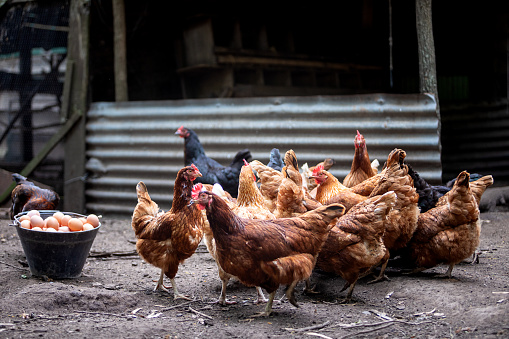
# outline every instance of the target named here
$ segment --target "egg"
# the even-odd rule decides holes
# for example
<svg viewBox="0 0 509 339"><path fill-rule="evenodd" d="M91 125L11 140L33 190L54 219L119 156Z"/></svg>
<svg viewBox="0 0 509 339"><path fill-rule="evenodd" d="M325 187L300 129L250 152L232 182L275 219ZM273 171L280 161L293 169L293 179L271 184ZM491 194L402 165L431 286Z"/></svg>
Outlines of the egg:
<svg viewBox="0 0 509 339"><path fill-rule="evenodd" d="M40 227L33 227L32 230L38 231L42 231L44 230Z"/></svg>
<svg viewBox="0 0 509 339"><path fill-rule="evenodd" d="M79 219L81 220L83 224L87 223L87 219L84 217L80 217Z"/></svg>
<svg viewBox="0 0 509 339"><path fill-rule="evenodd" d="M24 220L30 220L30 216L29 216L25 214L26 215L21 216L19 219L20 222Z"/></svg>
<svg viewBox="0 0 509 339"><path fill-rule="evenodd" d="M62 212L56 212L53 214L53 218L54 216L58 221L60 224L62 217L63 219L64 215Z"/></svg>
<svg viewBox="0 0 509 339"><path fill-rule="evenodd" d="M83 225L82 221L78 218L72 218L68 220L68 225L67 225L71 231L80 231L83 229Z"/></svg>
<svg viewBox="0 0 509 339"><path fill-rule="evenodd" d="M60 225L58 221L55 217L51 216L45 219L46 228L52 228L56 230L60 227Z"/></svg>
<svg viewBox="0 0 509 339"><path fill-rule="evenodd" d="M20 223L20 227L23 228L27 229L31 229L31 225L30 220L24 219L26 220L21 221Z"/></svg>
<svg viewBox="0 0 509 339"><path fill-rule="evenodd" d="M57 230L53 228L49 228L51 227L44 229L44 231L49 232L57 232Z"/></svg>
<svg viewBox="0 0 509 339"><path fill-rule="evenodd" d="M26 215L28 215L30 217L36 215L40 216L40 212L37 210L31 210L29 211L28 211Z"/></svg>
<svg viewBox="0 0 509 339"><path fill-rule="evenodd" d="M91 214L87 216L87 222L93 226L94 227L98 227L100 223L99 219L95 214Z"/></svg>
<svg viewBox="0 0 509 339"><path fill-rule="evenodd" d="M60 232L70 232L70 230L68 226L60 226L58 230Z"/></svg>
<svg viewBox="0 0 509 339"><path fill-rule="evenodd" d="M33 215L32 217L31 215L30 221L32 228L34 227L38 227L43 228L44 226L44 221L40 215Z"/></svg>
<svg viewBox="0 0 509 339"><path fill-rule="evenodd" d="M83 223L83 231L85 231L94 229L94 226L89 223L85 223L84 225Z"/></svg>
<svg viewBox="0 0 509 339"><path fill-rule="evenodd" d="M68 226L68 221L73 217L70 215L65 215L61 218L60 223L60 225L63 226Z"/></svg>

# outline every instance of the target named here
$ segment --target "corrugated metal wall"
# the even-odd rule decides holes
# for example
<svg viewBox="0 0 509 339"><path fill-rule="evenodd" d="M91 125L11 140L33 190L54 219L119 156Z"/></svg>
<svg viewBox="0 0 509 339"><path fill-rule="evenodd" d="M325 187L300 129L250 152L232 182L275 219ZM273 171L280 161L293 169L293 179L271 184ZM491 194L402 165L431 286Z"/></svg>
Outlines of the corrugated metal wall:
<svg viewBox="0 0 509 339"><path fill-rule="evenodd" d="M467 170L471 173L479 173L485 175L493 175L496 186L509 184L509 113L507 102L497 104L485 105L478 107L473 106L462 109L442 111L443 174L444 182L455 177L463 170Z"/></svg>
<svg viewBox="0 0 509 339"><path fill-rule="evenodd" d="M184 165L183 156L184 140L173 134L181 124L196 131L207 155L227 166L237 151L246 147L250 149L254 159L267 163L271 149L276 146L283 153L292 148L296 153L301 167L306 162L312 166L328 157L335 158L336 164L330 171L341 180L349 172L354 151L353 141L357 130L365 136L371 160L377 158L383 164L389 152L396 147L404 149L407 153L407 159L424 178L434 182L441 181L441 167L436 104L432 96L421 94L410 95L368 94L369 95L219 99L113 103L93 103L87 115L87 158L91 159L87 164L88 170L97 172L101 165L103 173L98 178L88 178L86 192L86 207L88 211L106 215L130 217L136 202L135 186L140 180L146 183L152 198L165 210L170 207L176 173Z"/></svg>

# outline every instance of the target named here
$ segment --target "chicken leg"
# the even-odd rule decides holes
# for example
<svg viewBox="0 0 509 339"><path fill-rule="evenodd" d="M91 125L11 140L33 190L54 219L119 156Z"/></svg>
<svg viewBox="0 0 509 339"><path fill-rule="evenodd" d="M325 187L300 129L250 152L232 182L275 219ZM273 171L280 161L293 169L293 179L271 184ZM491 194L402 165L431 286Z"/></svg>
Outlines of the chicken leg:
<svg viewBox="0 0 509 339"><path fill-rule="evenodd" d="M272 306L276 292L278 290L274 291L269 294L269 298L266 306L264 311L256 314L255 313L254 317L266 317L270 315L272 311Z"/></svg>
<svg viewBox="0 0 509 339"><path fill-rule="evenodd" d="M162 291L170 293L168 289L169 288L165 286L163 282L164 278L164 270L161 269L160 277L158 281L157 279L157 283L154 289L154 291Z"/></svg>

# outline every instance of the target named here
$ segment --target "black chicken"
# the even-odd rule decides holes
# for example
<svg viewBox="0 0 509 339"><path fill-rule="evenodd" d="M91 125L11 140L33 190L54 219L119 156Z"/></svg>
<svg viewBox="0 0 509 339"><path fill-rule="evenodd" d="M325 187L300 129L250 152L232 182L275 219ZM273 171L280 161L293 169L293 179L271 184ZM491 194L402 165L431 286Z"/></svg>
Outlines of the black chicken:
<svg viewBox="0 0 509 339"><path fill-rule="evenodd" d="M267 166L279 171L281 171L284 166L284 165L279 149L275 148L273 148L270 153L270 157L269 162Z"/></svg>
<svg viewBox="0 0 509 339"><path fill-rule="evenodd" d="M193 130L181 126L175 133L185 139L184 150L184 165L187 166L194 164L203 176L196 179L196 183L200 182L204 184L212 184L219 183L223 188L226 191L236 198L238 193L239 177L241 169L244 164L244 159L248 161L252 158L249 149L243 149L236 154L229 166L224 166L206 155L197 135Z"/></svg>
<svg viewBox="0 0 509 339"><path fill-rule="evenodd" d="M435 186L430 184L423 179L407 162L406 164L408 167L408 173L412 178L414 182L414 186L416 190L419 195L418 205L421 213L423 213L434 207L441 196L442 196L450 190L450 188L445 186L439 185Z"/></svg>
<svg viewBox="0 0 509 339"><path fill-rule="evenodd" d="M28 181L26 177L16 173L12 174L13 179L17 184L11 193L12 203L10 214L10 218L13 219L18 213L32 210L52 210L56 209L59 203L60 199L59 195L55 191L38 187L32 182Z"/></svg>

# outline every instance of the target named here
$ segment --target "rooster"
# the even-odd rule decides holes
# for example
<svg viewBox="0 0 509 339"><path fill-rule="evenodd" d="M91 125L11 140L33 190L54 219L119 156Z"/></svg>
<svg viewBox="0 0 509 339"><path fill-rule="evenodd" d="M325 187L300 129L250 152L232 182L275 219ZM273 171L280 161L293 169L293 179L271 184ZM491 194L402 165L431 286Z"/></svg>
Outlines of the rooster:
<svg viewBox="0 0 509 339"><path fill-rule="evenodd" d="M354 140L355 150L350 172L346 176L343 181L343 185L347 187L352 187L377 174L378 161L375 161L371 164L366 145L366 142L362 134L361 135L357 129L357 134Z"/></svg>
<svg viewBox="0 0 509 339"><path fill-rule="evenodd" d="M161 274L154 291L158 290L169 291L163 284L164 274L170 279L173 289L175 299L189 299L182 294L178 290L174 279L178 270L178 266L193 254L198 246L203 236L203 220L201 211L191 203L193 181L202 175L195 165L183 167L178 173L174 187L174 195L171 209L165 213L159 213L159 206L150 198L146 185L141 181L136 186L138 201L132 216L132 227L137 238L136 247L138 254L147 262L161 269Z"/></svg>
<svg viewBox="0 0 509 339"><path fill-rule="evenodd" d="M18 213L33 210L52 210L56 209L60 200L59 194L54 191L49 189L44 189L37 186L32 182L28 181L26 177L13 172L12 177L17 184L11 193L12 203L10 214L10 218L13 219Z"/></svg>
<svg viewBox="0 0 509 339"><path fill-rule="evenodd" d="M442 276L451 278L453 269L456 264L473 255L478 245L481 230L480 215L478 204L485 189L494 182L490 175L471 183L469 182L470 176L468 172L463 171L458 176L451 190L445 195L442 203L426 212L419 215L416 232L408 246L412 258L418 266L412 273L416 273L433 267L441 263L449 265L447 272Z"/></svg>
<svg viewBox="0 0 509 339"><path fill-rule="evenodd" d="M184 163L186 167L192 164L196 165L202 174L201 178L196 181L206 184L212 184L219 183L225 191L229 192L233 197L237 197L240 170L243 165L243 159L250 160L251 154L248 149L240 150L235 156L229 166L224 166L206 155L197 135L193 130L181 126L175 133L177 135L185 139L184 150Z"/></svg>
<svg viewBox="0 0 509 339"><path fill-rule="evenodd" d="M236 277L244 284L248 286L259 286L265 289L270 295L265 310L257 316L269 316L272 311L272 306L276 291L281 284L288 285L286 295L292 304L298 307L294 294L295 285L301 280L308 279L312 272L319 251L326 239L330 228L329 223L344 213L344 207L338 204L321 207L315 210L305 213L299 217L267 220L245 219L239 217L231 210L223 199L210 192L201 192L194 202L206 210L207 218L213 233L217 248L217 259L220 266L228 273Z"/></svg>

